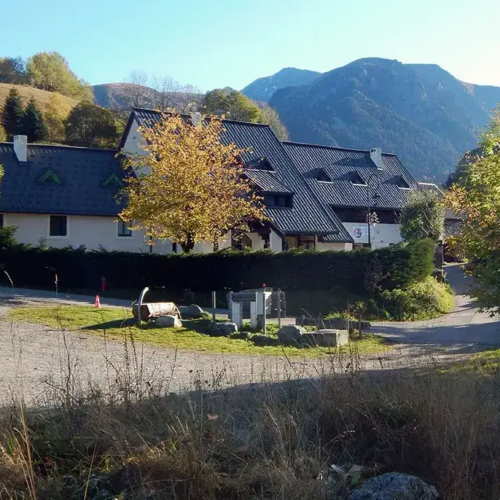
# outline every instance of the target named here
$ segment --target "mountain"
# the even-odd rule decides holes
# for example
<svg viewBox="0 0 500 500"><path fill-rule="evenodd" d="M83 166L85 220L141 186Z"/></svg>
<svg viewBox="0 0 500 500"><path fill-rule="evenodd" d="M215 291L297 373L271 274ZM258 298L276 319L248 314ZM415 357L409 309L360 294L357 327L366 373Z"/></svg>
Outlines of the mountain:
<svg viewBox="0 0 500 500"><path fill-rule="evenodd" d="M293 68L285 68L272 76L260 78L251 83L242 90L242 93L254 101L259 101L268 102L276 90L283 88L309 84L319 77L321 73Z"/></svg>
<svg viewBox="0 0 500 500"><path fill-rule="evenodd" d="M430 64L403 64L394 60L370 58L359 60L318 76L307 84L278 89L272 94L269 103L277 112L290 133L291 140L360 149L382 147L383 151L397 153L418 179L444 181L463 153L475 147L479 130L487 124L491 109L500 101L500 87L474 85L462 82L438 66ZM253 88L259 81L273 81L280 72L272 77L257 80L245 88Z"/></svg>

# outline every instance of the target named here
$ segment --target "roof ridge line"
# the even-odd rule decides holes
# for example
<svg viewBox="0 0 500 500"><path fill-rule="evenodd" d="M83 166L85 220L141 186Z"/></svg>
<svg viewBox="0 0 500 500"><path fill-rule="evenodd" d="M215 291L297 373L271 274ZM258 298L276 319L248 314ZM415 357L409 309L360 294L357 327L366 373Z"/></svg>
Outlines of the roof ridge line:
<svg viewBox="0 0 500 500"><path fill-rule="evenodd" d="M93 148L82 146L77 146L56 144L34 143L28 143L27 146L28 148L33 147L45 147L67 149L72 149L89 151L108 152L113 152L117 153L121 150L117 149L105 148ZM0 146L14 146L14 142L0 142Z"/></svg>
<svg viewBox="0 0 500 500"><path fill-rule="evenodd" d="M352 148L348 148L336 146L320 145L321 144L306 143L291 141L284 141L281 143L285 145L296 146L302 146L320 148L336 150L347 151L366 153L370 153L370 150L358 149ZM390 153L382 152L382 155L389 156L397 156L397 153Z"/></svg>

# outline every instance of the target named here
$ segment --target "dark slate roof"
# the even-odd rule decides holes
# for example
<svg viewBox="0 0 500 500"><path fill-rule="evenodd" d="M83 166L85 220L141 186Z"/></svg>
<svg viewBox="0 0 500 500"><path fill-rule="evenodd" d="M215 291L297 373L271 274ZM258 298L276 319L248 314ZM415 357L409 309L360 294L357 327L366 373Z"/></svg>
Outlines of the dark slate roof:
<svg viewBox="0 0 500 500"><path fill-rule="evenodd" d="M367 187L360 185L354 185L351 181L358 174L366 183L372 175L378 176L379 182L377 208L397 209L402 207L406 202L409 190L400 188L397 184L403 179L412 191L418 189L418 183L395 154L382 154L382 168L378 169L370 157L370 151L348 149L299 143L285 142L284 147L312 190L321 201L328 206L347 207L365 207L367 203ZM322 182L315 179L318 169L323 169L333 182ZM376 182L372 177L372 183Z"/></svg>
<svg viewBox="0 0 500 500"><path fill-rule="evenodd" d="M234 143L240 148L246 150L242 155L242 160L247 163L258 158L265 158L271 165L273 172L265 171L266 176L261 175L263 171L259 171L257 185L259 180L274 185L293 193L293 208L279 207L266 207L266 213L276 228L284 234L313 234L325 236L325 241L338 242L353 242L351 237L336 215L326 209L318 201L301 175L268 125L254 124L228 120L224 120L224 129L221 140L227 144ZM139 125L147 127L161 120L161 113L150 110L134 108L132 114ZM255 175L256 169L245 169L251 175Z"/></svg>
<svg viewBox="0 0 500 500"><path fill-rule="evenodd" d="M83 215L116 216L120 210L115 197L120 189L115 187L103 187L102 184L114 173L122 179L124 172L116 155L117 151L111 150L32 144L28 144L28 162L18 162L12 143L0 143L0 163L4 169L4 175L0 189L0 213L23 213ZM39 179L51 168L60 180L62 184L42 184Z"/></svg>
<svg viewBox="0 0 500 500"><path fill-rule="evenodd" d="M251 179L254 184L258 186L263 193L289 194L293 194L293 190L278 181L275 174L271 172L260 170L250 169L246 169L246 176Z"/></svg>

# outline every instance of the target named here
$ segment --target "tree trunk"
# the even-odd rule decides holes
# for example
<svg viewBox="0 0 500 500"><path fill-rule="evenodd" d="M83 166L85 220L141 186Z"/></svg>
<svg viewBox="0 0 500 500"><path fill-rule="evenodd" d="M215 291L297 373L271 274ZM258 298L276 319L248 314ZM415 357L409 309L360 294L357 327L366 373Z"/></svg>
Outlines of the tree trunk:
<svg viewBox="0 0 500 500"><path fill-rule="evenodd" d="M190 253L194 248L195 242L192 234L190 233L188 234L187 234L185 239L181 244L184 253Z"/></svg>

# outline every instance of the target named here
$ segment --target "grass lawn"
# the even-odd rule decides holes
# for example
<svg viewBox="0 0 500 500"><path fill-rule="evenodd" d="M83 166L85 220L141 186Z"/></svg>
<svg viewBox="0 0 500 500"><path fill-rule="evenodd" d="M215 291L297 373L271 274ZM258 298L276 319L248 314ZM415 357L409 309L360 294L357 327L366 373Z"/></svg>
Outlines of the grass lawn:
<svg viewBox="0 0 500 500"><path fill-rule="evenodd" d="M500 372L500 349L491 349L472 355L465 361L454 364L451 366L442 370L443 373L455 373L478 374L484 376L497 376Z"/></svg>
<svg viewBox="0 0 500 500"><path fill-rule="evenodd" d="M53 328L85 331L89 333L100 334L106 333L109 338L123 339L124 335L132 335L134 340L178 349L241 354L302 356L315 357L352 349L361 354L378 353L388 349L382 338L370 335L363 338L339 349L325 348L302 348L274 346L259 347L246 340L239 340L222 337L212 337L204 333L209 328L209 320L184 320L184 328L155 328L153 324L135 325L129 309L109 308L96 309L91 306L76 306L62 305L53 307L23 307L11 310L7 316L7 320L42 324ZM275 328L271 328L268 333L272 334Z"/></svg>

